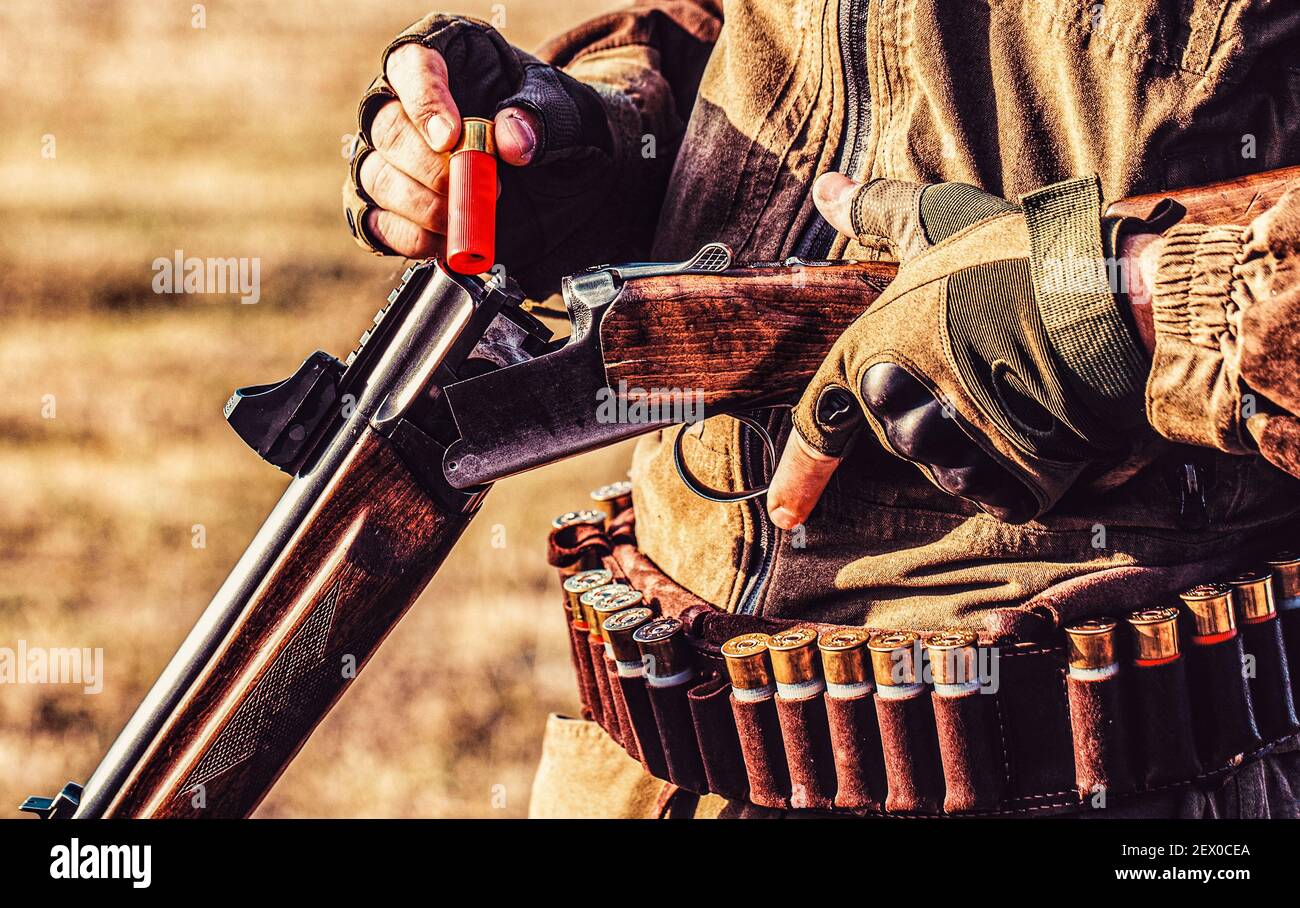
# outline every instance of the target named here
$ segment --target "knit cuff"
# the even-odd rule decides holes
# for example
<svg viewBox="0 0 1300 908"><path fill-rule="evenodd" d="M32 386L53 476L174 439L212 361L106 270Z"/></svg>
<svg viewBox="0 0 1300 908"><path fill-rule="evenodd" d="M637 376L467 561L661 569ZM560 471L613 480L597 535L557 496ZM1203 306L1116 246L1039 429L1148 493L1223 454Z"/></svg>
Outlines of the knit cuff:
<svg viewBox="0 0 1300 908"><path fill-rule="evenodd" d="M1242 250L1242 227L1187 224L1174 227L1165 234L1155 280L1152 309L1156 336L1156 348L1146 391L1147 418L1158 433L1176 442L1215 448L1232 454L1251 453L1244 429L1239 361L1240 294L1235 291L1235 269Z"/></svg>

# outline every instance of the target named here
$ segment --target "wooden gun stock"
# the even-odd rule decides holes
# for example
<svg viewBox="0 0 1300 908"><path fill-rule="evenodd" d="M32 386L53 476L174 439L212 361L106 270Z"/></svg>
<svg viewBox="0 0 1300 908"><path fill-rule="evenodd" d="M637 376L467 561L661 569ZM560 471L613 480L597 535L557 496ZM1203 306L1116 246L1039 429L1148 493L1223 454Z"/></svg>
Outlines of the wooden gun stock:
<svg viewBox="0 0 1300 908"><path fill-rule="evenodd" d="M733 269L716 276L670 275L630 281L600 327L609 385L645 388L688 388L702 392L706 414L724 412L792 400L802 391L839 335L882 293L897 272L893 263L841 263Z"/></svg>

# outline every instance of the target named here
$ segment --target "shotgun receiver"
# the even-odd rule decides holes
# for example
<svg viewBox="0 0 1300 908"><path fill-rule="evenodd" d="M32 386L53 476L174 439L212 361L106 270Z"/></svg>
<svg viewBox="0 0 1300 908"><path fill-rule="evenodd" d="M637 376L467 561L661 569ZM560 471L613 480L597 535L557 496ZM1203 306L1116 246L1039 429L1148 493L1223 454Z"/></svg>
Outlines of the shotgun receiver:
<svg viewBox="0 0 1300 908"><path fill-rule="evenodd" d="M410 267L345 362L317 351L286 381L236 390L224 414L237 433L265 459L293 477L276 507L85 786L70 783L54 798L29 798L22 808L46 817L244 817L253 811L326 713L359 670L430 580L497 479L678 422L793 401L839 335L883 291L895 272L892 264L800 261L735 266L727 247L711 243L685 263L598 266L564 280L572 335L559 341L525 307L522 292L507 278L463 277L430 260ZM1245 224L1300 178L1298 167L1175 194L1192 220ZM1162 195L1117 202L1111 213L1145 214ZM682 391L692 396L692 407L679 406Z"/></svg>

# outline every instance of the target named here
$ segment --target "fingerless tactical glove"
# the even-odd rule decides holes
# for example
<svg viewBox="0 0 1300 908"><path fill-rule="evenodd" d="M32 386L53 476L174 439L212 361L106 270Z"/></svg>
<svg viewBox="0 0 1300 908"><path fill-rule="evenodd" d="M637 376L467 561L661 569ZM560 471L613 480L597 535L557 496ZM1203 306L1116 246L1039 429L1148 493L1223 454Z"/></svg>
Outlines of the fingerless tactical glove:
<svg viewBox="0 0 1300 908"><path fill-rule="evenodd" d="M506 107L520 107L533 112L541 126L537 146L525 168L502 167L497 171L502 185L497 242L498 257L530 294L545 296L571 265L553 258L554 252L609 194L614 176L611 130L602 97L595 89L515 48L487 23L465 17L433 14L410 26L384 50L380 74L362 99L358 113L358 138L344 190L344 205L350 230L361 246L377 254L394 254L366 229L366 214L375 205L360 184L360 168L365 156L373 151L370 129L378 110L398 97L382 73L392 52L407 43L417 43L440 52L447 64L450 90L462 117L491 117Z"/></svg>
<svg viewBox="0 0 1300 908"><path fill-rule="evenodd" d="M969 185L949 183L927 186L882 179L860 186L852 208L854 230L867 245L884 235L901 261L898 276L885 293L839 339L796 409L793 422L805 441L824 454L839 455L864 415L882 446L919 466L940 489L970 500L1003 520L1022 523L1050 509L1088 466L1120 459L1144 419L1143 390L1149 364L1112 286L1117 238L1136 224L1102 219L1100 188L1095 178L1065 181L1033 192L1017 207Z"/></svg>

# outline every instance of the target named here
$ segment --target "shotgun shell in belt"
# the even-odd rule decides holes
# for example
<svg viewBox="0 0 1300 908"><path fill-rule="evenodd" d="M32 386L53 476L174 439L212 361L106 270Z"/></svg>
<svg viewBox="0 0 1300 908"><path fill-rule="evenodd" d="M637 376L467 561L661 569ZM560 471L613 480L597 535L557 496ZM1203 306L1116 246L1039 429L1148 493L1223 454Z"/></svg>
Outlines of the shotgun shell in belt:
<svg viewBox="0 0 1300 908"><path fill-rule="evenodd" d="M629 588L620 590L615 593L594 598L592 605L593 617L602 638L605 642L606 653L612 658L614 654L607 637L604 636L603 629L607 620L620 612L635 607L644 605L644 595L639 591Z"/></svg>
<svg viewBox="0 0 1300 908"><path fill-rule="evenodd" d="M814 696L825 689L821 675L817 646L818 632L809 627L799 627L772 634L767 643L779 696L788 700L804 699Z"/></svg>
<svg viewBox="0 0 1300 908"><path fill-rule="evenodd" d="M613 583L612 574L608 569L595 569L578 572L566 578L562 584L568 609L573 621L585 621L580 604L580 598L584 593Z"/></svg>
<svg viewBox="0 0 1300 908"><path fill-rule="evenodd" d="M977 637L972 633L955 631L931 634L926 637L925 642L935 692L941 696L959 696L977 691L980 685L977 667Z"/></svg>
<svg viewBox="0 0 1300 908"><path fill-rule="evenodd" d="M567 527L579 525L587 525L604 526L605 513L592 509L585 509L567 512L554 518L552 522L552 529L563 529Z"/></svg>
<svg viewBox="0 0 1300 908"><path fill-rule="evenodd" d="M874 688L871 679L867 644L871 633L862 628L842 628L824 632L818 640L828 697L843 699L850 699L870 694Z"/></svg>
<svg viewBox="0 0 1300 908"><path fill-rule="evenodd" d="M1230 579L1229 584L1231 588L1233 602L1238 616L1243 623L1254 624L1273 619L1277 613L1274 597L1273 576L1269 571L1250 570L1241 573Z"/></svg>
<svg viewBox="0 0 1300 908"><path fill-rule="evenodd" d="M1066 627L1069 675L1080 680L1100 680L1118 673L1118 621L1105 617L1085 620Z"/></svg>
<svg viewBox="0 0 1300 908"><path fill-rule="evenodd" d="M623 480L602 486L594 490L590 494L596 509L601 510L610 520L632 506L632 485L630 481Z"/></svg>
<svg viewBox="0 0 1300 908"><path fill-rule="evenodd" d="M918 694L923 691L923 685L918 681L917 662L919 637L916 633L891 631L874 633L868 642L874 678L878 696L888 699L902 699Z"/></svg>
<svg viewBox="0 0 1300 908"><path fill-rule="evenodd" d="M774 675L769 650L770 635L761 633L749 633L732 638L722 645L721 650L735 698L741 701L755 701L768 699L775 694Z"/></svg>
<svg viewBox="0 0 1300 908"><path fill-rule="evenodd" d="M1232 589L1228 584L1215 582L1198 585L1180 594L1180 598L1193 617L1194 631L1192 642L1198 645L1211 645L1232 638L1236 633L1236 625L1232 600Z"/></svg>
<svg viewBox="0 0 1300 908"><path fill-rule="evenodd" d="M1134 635L1134 663L1140 667L1156 666L1177 660L1180 656L1178 632L1178 611L1168 606L1133 611L1125 618Z"/></svg>
<svg viewBox="0 0 1300 908"><path fill-rule="evenodd" d="M494 261L495 221L497 194L497 167L493 125L491 120L469 117L463 120L460 140L451 152L448 168L448 215L446 253L447 263L452 271L466 275L482 274L490 269Z"/></svg>
<svg viewBox="0 0 1300 908"><path fill-rule="evenodd" d="M654 618L654 610L645 606L635 606L619 612L605 619L602 628L603 636L620 673L630 676L640 676L644 673L640 649L633 637L636 631Z"/></svg>
<svg viewBox="0 0 1300 908"><path fill-rule="evenodd" d="M583 619L592 638L603 639L601 631L601 621L595 607L606 600L619 597L628 592L634 592L631 587L626 584L616 582L594 589L582 594L579 600L583 615Z"/></svg>
<svg viewBox="0 0 1300 908"><path fill-rule="evenodd" d="M686 640L685 629L681 621L671 617L661 617L646 623L634 632L633 639L639 646L646 669L647 684L658 687L672 687L689 681L694 674L689 645Z"/></svg>
<svg viewBox="0 0 1300 908"><path fill-rule="evenodd" d="M1277 609L1284 611L1300 608L1300 554L1290 551L1283 551L1272 556L1266 562L1273 574L1274 598Z"/></svg>

